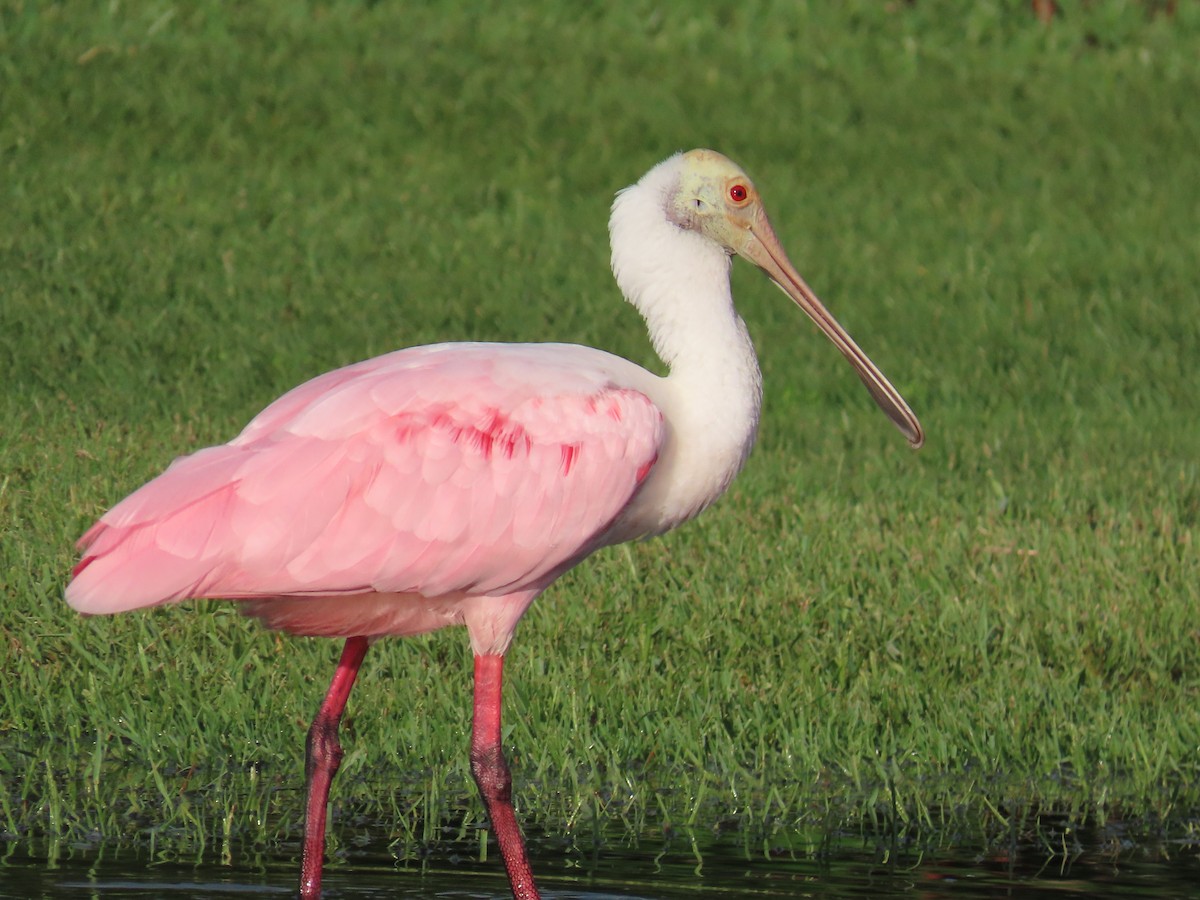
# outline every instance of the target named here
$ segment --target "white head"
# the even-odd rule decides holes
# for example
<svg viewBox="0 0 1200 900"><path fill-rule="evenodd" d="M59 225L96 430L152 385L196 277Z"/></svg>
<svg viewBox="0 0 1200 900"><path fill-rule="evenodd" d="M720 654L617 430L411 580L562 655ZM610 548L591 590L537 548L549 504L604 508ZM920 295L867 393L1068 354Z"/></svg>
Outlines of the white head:
<svg viewBox="0 0 1200 900"><path fill-rule="evenodd" d="M673 156L649 171L632 191L646 187L652 188L662 217L677 228L703 238L728 255L738 255L754 263L809 316L848 359L874 399L915 448L921 447L925 439L920 423L895 388L846 333L792 266L773 230L755 186L743 170L726 157L712 150L697 149ZM619 208L625 191L614 206L613 226L615 243Z"/></svg>

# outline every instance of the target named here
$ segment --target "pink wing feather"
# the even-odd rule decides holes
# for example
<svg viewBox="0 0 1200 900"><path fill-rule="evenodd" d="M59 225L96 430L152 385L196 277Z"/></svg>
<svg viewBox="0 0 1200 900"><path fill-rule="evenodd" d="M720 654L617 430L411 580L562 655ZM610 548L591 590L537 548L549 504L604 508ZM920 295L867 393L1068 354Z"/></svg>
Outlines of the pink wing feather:
<svg viewBox="0 0 1200 900"><path fill-rule="evenodd" d="M268 406L232 442L177 459L165 472L112 508L80 540L84 555L66 592L70 605L85 613L112 613L194 597L239 599L376 592L436 597L454 594L502 594L539 589L569 565L603 543L602 535L634 495L656 459L666 433L661 413L643 393L617 385L606 353L562 345L455 345L406 349L328 373L300 386Z"/></svg>

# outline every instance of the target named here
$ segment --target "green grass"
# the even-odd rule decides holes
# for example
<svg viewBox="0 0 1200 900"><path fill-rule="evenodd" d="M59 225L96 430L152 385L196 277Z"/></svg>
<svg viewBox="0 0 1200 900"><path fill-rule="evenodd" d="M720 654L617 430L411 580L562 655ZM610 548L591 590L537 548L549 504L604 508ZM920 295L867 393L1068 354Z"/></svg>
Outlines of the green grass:
<svg viewBox="0 0 1200 900"><path fill-rule="evenodd" d="M103 510L184 452L231 437L267 401L315 373L399 346L441 340L564 340L599 345L655 366L638 316L622 304L607 270L606 214L612 194L676 148L715 146L754 173L793 261L920 413L930 444L911 454L831 347L758 275L739 265L734 286L762 358L768 396L758 449L727 499L667 539L604 553L563 579L526 617L509 658L506 731L522 815L533 833L613 844L689 830L740 834L747 853L782 847L807 854L848 830L975 846L1021 831L1060 851L1042 815L1084 829L1120 819L1149 839L1192 840L1200 817L1200 378L1199 374L1200 11L1186 3L1169 19L1133 3L1073 4L1047 29L1016 3L744 3L670 12L647 2L582 10L551 3L464 13L447 6L274 3L227 14L219 4L0 5L0 829L13 852L43 857L99 845L133 845L183 857L290 851L300 816L303 735L337 658L333 643L275 637L216 603L82 621L61 602L76 538ZM334 841L381 834L399 856L415 855L481 817L466 768L470 669L465 635L453 632L375 647L351 703Z"/></svg>

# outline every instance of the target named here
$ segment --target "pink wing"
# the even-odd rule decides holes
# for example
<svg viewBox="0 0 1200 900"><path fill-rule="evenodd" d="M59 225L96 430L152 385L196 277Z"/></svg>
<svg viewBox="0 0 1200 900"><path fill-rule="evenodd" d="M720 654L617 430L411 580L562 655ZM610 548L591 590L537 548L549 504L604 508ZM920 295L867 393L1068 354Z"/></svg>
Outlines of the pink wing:
<svg viewBox="0 0 1200 900"><path fill-rule="evenodd" d="M667 432L660 412L643 393L616 385L609 355L585 348L556 345L452 344L403 350L328 373L296 388L266 408L232 442L177 459L165 472L111 509L79 541L85 553L66 592L69 604L85 613L112 613L194 597L248 598L359 593L498 594L538 588L602 543L601 536L634 495L656 459Z"/></svg>

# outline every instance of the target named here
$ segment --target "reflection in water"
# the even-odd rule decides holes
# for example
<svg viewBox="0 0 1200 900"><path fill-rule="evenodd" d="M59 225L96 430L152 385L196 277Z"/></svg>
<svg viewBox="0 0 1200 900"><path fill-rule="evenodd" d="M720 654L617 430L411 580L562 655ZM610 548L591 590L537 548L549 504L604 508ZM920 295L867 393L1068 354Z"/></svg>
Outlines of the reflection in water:
<svg viewBox="0 0 1200 900"><path fill-rule="evenodd" d="M1169 862L1148 860L1148 851L1127 848L1120 854L1085 853L1069 858L1026 847L985 854L944 851L919 853L866 845L859 837L803 854L772 857L770 847L756 859L715 842L702 851L691 840L617 853L606 851L585 859L578 852L537 858L546 900L722 900L739 897L997 897L1180 897L1197 895L1200 866L1194 847L1179 847L1183 855ZM203 860L192 866L77 848L61 853L56 864L11 853L0 865L0 898L62 898L82 900L228 898L293 897L296 861L262 856L249 863L224 866ZM466 854L417 862L397 862L385 848L360 848L327 871L326 900L406 897L451 900L506 900L510 894L495 856L489 861L468 860Z"/></svg>

